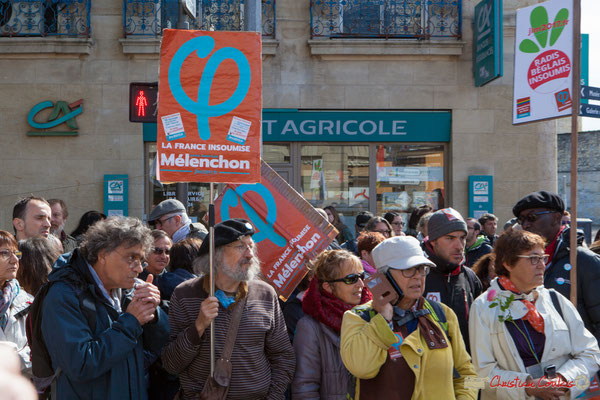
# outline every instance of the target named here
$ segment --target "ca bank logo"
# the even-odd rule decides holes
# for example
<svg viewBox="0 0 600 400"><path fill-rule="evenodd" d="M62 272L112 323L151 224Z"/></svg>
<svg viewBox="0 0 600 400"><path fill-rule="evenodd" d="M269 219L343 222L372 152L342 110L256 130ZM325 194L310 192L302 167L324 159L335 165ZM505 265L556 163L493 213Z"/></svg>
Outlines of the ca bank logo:
<svg viewBox="0 0 600 400"><path fill-rule="evenodd" d="M196 52L198 58L207 58L215 46L214 38L207 36L201 36L189 40L183 44L175 54L169 66L168 75L169 87L174 98L185 110L196 115L199 135L202 140L208 140L211 136L208 118L221 116L230 112L239 106L246 96L250 87L251 77L251 69L247 58L240 50L230 47L221 48L213 53L207 61L199 83L197 101L193 101L185 92L181 83L181 72L183 64L192 53ZM220 64L226 60L233 60L237 66L239 73L239 79L236 89L229 99L219 104L209 105L213 80Z"/></svg>
<svg viewBox="0 0 600 400"><path fill-rule="evenodd" d="M83 98L73 103L69 104L65 101L57 101L54 103L51 101L44 101L39 103L32 107L27 116L27 123L33 128L41 130L46 130L60 125L65 123L70 130L65 132L51 131L42 131L30 132L27 134L36 136L45 135L77 135L78 126L75 117L83 112ZM51 112L48 116L46 122L40 122L36 121L36 116L39 121L38 114L44 109L52 108Z"/></svg>
<svg viewBox="0 0 600 400"><path fill-rule="evenodd" d="M223 220L227 220L231 218L229 212L230 208L236 208L240 202L250 222L256 227L257 231L253 236L253 240L258 243L266 239L268 239L276 245L282 247L287 245L286 239L274 231L274 224L277 218L277 205L273 196L269 190L263 184L257 183L255 184L247 184L241 185L235 189L226 191L223 197L220 212ZM254 208L243 199L243 195L250 191L256 192L264 200L267 212L265 220L258 214Z"/></svg>

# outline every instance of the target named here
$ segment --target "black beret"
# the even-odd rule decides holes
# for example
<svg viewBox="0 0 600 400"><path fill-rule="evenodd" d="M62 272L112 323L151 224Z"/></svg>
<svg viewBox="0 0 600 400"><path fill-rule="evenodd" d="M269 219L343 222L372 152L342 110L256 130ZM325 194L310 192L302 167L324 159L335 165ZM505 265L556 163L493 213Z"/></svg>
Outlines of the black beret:
<svg viewBox="0 0 600 400"><path fill-rule="evenodd" d="M255 234L255 230L251 223L244 219L234 218L219 223L214 226L215 242L215 248L231 243L243 236ZM199 255L203 255L209 253L209 248L210 232L205 238L199 250Z"/></svg>
<svg viewBox="0 0 600 400"><path fill-rule="evenodd" d="M536 191L520 199L513 208L513 213L517 218L521 212L528 209L539 208L545 208L563 213L565 209L565 205L562 199L557 194L546 191Z"/></svg>

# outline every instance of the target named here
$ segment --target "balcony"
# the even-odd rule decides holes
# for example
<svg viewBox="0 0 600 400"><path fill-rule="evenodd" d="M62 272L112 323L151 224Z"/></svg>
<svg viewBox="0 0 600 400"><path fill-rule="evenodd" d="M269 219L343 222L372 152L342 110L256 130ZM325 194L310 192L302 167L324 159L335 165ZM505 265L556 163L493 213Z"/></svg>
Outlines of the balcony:
<svg viewBox="0 0 600 400"><path fill-rule="evenodd" d="M126 38L145 37L158 37L162 35L162 30L168 28L176 28L179 16L179 6L177 0L124 0L124 32ZM197 0L197 17L190 24L190 29L207 30L221 30L238 31L243 29L244 23L244 0ZM262 38L274 38L275 32L275 0L262 0Z"/></svg>
<svg viewBox="0 0 600 400"><path fill-rule="evenodd" d="M311 0L311 35L313 39L322 38L352 38L417 39L461 38L462 30L462 17L461 0Z"/></svg>
<svg viewBox="0 0 600 400"><path fill-rule="evenodd" d="M91 0L0 0L0 36L41 37L60 37L85 39L90 37L90 14Z"/></svg>

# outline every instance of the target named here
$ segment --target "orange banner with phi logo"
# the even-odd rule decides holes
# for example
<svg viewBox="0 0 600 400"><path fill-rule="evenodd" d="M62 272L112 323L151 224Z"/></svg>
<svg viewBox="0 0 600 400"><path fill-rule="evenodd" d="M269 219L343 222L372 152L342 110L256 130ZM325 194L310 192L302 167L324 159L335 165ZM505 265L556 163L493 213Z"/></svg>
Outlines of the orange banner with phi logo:
<svg viewBox="0 0 600 400"><path fill-rule="evenodd" d="M159 102L157 125L157 179L167 182L224 182L247 183L260 182L261 113L262 109L261 86L261 35L257 32L197 31L166 29L163 34L160 61Z"/></svg>
<svg viewBox="0 0 600 400"><path fill-rule="evenodd" d="M263 278L272 285L283 300L288 298L307 273L308 262L328 247L339 232L325 219L299 194L283 179L263 161L262 166L262 182L256 184L228 185L215 202L216 221L218 222L232 218L243 218L249 220L255 228L256 232L253 236L261 264Z"/></svg>

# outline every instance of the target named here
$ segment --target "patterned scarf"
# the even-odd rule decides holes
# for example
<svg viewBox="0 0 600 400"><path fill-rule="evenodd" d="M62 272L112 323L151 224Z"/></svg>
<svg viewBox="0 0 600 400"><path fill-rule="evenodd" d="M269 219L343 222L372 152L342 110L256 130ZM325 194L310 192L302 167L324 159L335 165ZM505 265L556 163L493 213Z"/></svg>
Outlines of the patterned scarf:
<svg viewBox="0 0 600 400"><path fill-rule="evenodd" d="M0 327L3 331L6 328L8 321L9 314L8 311L14 300L19 293L19 286L16 280L12 278L12 280L7 281L2 291L2 296L0 299Z"/></svg>
<svg viewBox="0 0 600 400"><path fill-rule="evenodd" d="M542 317L537 310L532 302L526 299L518 299L527 307L528 311L526 315L521 319L528 321L537 332L543 334L544 332L544 321ZM516 294L521 294L515 286L507 277L503 276L499 276L498 280L501 285L506 289Z"/></svg>
<svg viewBox="0 0 600 400"><path fill-rule="evenodd" d="M309 288L306 292L302 300L302 304L304 313L311 316L331 328L339 335L340 333L342 320L344 312L349 310L356 306L344 302L332 294L320 289L318 280L315 276L311 282ZM372 295L365 285L363 289L360 304L364 304L372 299Z"/></svg>

